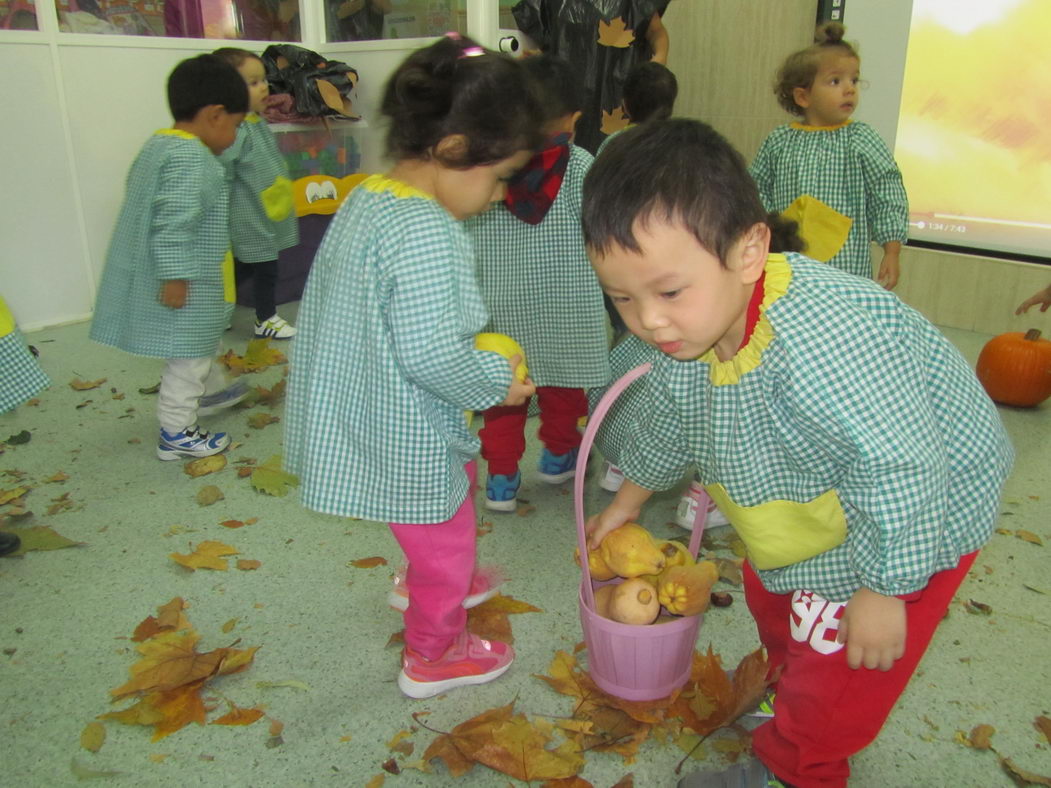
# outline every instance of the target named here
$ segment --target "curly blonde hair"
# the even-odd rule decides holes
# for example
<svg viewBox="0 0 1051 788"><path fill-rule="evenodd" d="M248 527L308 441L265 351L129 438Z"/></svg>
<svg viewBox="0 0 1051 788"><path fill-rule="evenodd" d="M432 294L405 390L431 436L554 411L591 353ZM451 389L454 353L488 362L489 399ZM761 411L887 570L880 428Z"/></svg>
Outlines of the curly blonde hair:
<svg viewBox="0 0 1051 788"><path fill-rule="evenodd" d="M812 85L824 57L830 53L834 53L860 59L855 47L843 40L845 28L840 22L828 22L818 26L815 32L815 43L790 55L778 70L773 89L779 104L785 111L798 116L804 116L804 109L797 104L794 97L794 89L799 88L809 89Z"/></svg>

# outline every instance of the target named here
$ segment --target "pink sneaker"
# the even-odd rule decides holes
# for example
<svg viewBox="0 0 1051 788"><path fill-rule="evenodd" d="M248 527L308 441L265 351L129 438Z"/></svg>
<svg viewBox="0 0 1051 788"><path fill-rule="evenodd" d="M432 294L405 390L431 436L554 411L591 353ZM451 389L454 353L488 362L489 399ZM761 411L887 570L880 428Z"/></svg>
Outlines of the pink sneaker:
<svg viewBox="0 0 1051 788"><path fill-rule="evenodd" d="M704 492L704 488L698 480L693 480L688 488L681 498L676 511L676 525L689 531L693 531L697 506ZM715 503L709 497L707 508L707 515L705 525L705 530L730 525L730 521L726 517L717 507Z"/></svg>
<svg viewBox="0 0 1051 788"><path fill-rule="evenodd" d="M476 567L468 595L462 603L466 610L477 606L497 595L500 587L506 579L500 568L495 566ZM405 582L406 567L402 566L398 570L393 579L394 586L388 594L388 605L397 610L404 612L408 607L409 594Z"/></svg>
<svg viewBox="0 0 1051 788"><path fill-rule="evenodd" d="M403 650L403 668L398 677L398 686L406 696L416 699L429 698L459 687L487 683L497 678L507 671L514 659L514 650L510 645L497 641L487 641L465 630L438 660L428 661L409 647Z"/></svg>

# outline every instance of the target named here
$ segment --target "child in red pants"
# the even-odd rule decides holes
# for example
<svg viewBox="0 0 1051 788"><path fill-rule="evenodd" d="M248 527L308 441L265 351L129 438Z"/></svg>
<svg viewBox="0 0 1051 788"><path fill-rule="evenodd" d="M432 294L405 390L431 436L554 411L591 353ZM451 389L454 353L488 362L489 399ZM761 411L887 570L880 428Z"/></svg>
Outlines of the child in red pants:
<svg viewBox="0 0 1051 788"><path fill-rule="evenodd" d="M603 150L584 183L583 227L593 266L633 336L617 345L618 365L630 356L653 366L599 432L599 444L615 442L625 481L609 505L588 523L592 546L638 513L653 491L674 487L690 465L747 547L746 598L773 666L781 668L772 720L755 730L755 759L721 772L688 775L680 788L844 788L851 756L871 742L908 682L963 577L993 530L1013 453L997 412L964 359L928 321L876 283L792 253L769 254L771 223L740 155L709 126L690 120L667 120L624 131Z"/></svg>
<svg viewBox="0 0 1051 788"><path fill-rule="evenodd" d="M475 245L479 286L491 317L487 330L508 335L522 345L532 378L536 383L540 420L539 437L543 445L538 470L540 480L557 485L574 476L581 437L577 423L588 413L584 388L605 385L609 379L607 325L601 290L587 260L580 224L581 186L593 157L571 142L582 105L578 76L567 62L544 54L522 60L538 88L543 105L544 147L511 179L505 199L466 223ZM518 466L526 448L524 435L529 403L514 408L500 407L484 411L480 453L488 464L485 507L497 512L514 512L521 477Z"/></svg>

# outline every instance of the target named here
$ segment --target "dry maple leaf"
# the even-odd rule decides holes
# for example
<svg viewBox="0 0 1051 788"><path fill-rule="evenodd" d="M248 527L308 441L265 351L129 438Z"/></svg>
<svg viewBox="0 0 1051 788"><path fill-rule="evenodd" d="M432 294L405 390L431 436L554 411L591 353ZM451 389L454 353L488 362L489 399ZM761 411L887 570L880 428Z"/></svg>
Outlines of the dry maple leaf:
<svg viewBox="0 0 1051 788"><path fill-rule="evenodd" d="M255 413L248 417L248 426L254 429L262 429L270 424L279 422L280 418L265 412Z"/></svg>
<svg viewBox="0 0 1051 788"><path fill-rule="evenodd" d="M73 390L80 391L88 390L96 388L108 380L104 378L93 381L86 381L76 378L70 382L69 385Z"/></svg>
<svg viewBox="0 0 1051 788"><path fill-rule="evenodd" d="M200 680L209 678L217 673L229 650L222 647L203 654L196 651L196 645L201 636L194 631L185 631L161 633L135 647L143 657L129 669L133 677L122 686L110 691L115 700L139 693L170 690Z"/></svg>
<svg viewBox="0 0 1051 788"><path fill-rule="evenodd" d="M257 708L243 708L230 703L230 711L217 719L212 720L210 724L217 725L242 726L253 724L265 715L264 710Z"/></svg>
<svg viewBox="0 0 1051 788"><path fill-rule="evenodd" d="M162 632L168 632L186 630L190 629L190 624L183 612L186 608L184 600L177 596L164 605L158 607L158 613L157 617L150 616L143 620L136 628L131 639L135 642L142 642Z"/></svg>
<svg viewBox="0 0 1051 788"><path fill-rule="evenodd" d="M288 494L291 487L298 486L299 482L298 477L284 471L282 467L281 455L273 455L264 463L254 468L251 474L251 483L254 489L275 497L283 497Z"/></svg>
<svg viewBox="0 0 1051 788"><path fill-rule="evenodd" d="M627 48L634 42L635 38L633 30L627 27L622 17L615 17L608 23L600 19L598 23L598 45L619 48Z"/></svg>
<svg viewBox="0 0 1051 788"><path fill-rule="evenodd" d="M529 604L501 594L497 595L468 611L468 631L484 639L501 641L513 645L514 639L508 615L543 611Z"/></svg>
<svg viewBox="0 0 1051 788"><path fill-rule="evenodd" d="M602 110L602 116L600 129L602 133L608 136L613 134L627 127L631 122L619 106L609 112Z"/></svg>
<svg viewBox="0 0 1051 788"><path fill-rule="evenodd" d="M200 458L187 462L184 466L184 473L195 478L219 471L226 467L227 460L224 454L217 454L211 456Z"/></svg>
<svg viewBox="0 0 1051 788"><path fill-rule="evenodd" d="M357 568L368 569L374 568L378 566L383 566L389 564L385 558L378 556L349 561L349 564Z"/></svg>
<svg viewBox="0 0 1051 788"><path fill-rule="evenodd" d="M239 554L237 549L223 543L209 540L198 544L194 552L187 554L172 553L169 557L175 562L192 570L203 569L210 569L224 571L228 569L228 563L223 556Z"/></svg>
<svg viewBox="0 0 1051 788"><path fill-rule="evenodd" d="M1044 786L1051 788L1051 777L1039 775L1020 768L1016 765L1008 758L1000 757L1000 763L1002 768L1016 784L1023 785L1035 785Z"/></svg>
<svg viewBox="0 0 1051 788"><path fill-rule="evenodd" d="M239 356L231 350L219 358L220 362L227 366L230 371L236 374L258 372L264 370L273 365L285 363L287 359L284 354L269 346L269 339L254 339L249 341L244 356Z"/></svg>
<svg viewBox="0 0 1051 788"><path fill-rule="evenodd" d="M695 652L689 682L673 705L670 711L683 719L683 724L703 738L718 728L731 724L747 711L755 707L765 695L772 678L768 678L769 664L765 651L761 648L744 657L739 664L731 679L722 668L721 658L709 648L706 655Z"/></svg>
<svg viewBox="0 0 1051 788"><path fill-rule="evenodd" d="M5 505L22 497L29 492L29 487L20 486L0 493L0 505Z"/></svg>
<svg viewBox="0 0 1051 788"><path fill-rule="evenodd" d="M270 389L258 385L254 390L256 394L258 402L272 408L276 406L284 397L287 382L286 378L283 378Z"/></svg>
<svg viewBox="0 0 1051 788"><path fill-rule="evenodd" d="M80 734L80 744L82 748L94 753L98 752L105 741L106 735L105 726L99 722L92 722L87 724Z"/></svg>

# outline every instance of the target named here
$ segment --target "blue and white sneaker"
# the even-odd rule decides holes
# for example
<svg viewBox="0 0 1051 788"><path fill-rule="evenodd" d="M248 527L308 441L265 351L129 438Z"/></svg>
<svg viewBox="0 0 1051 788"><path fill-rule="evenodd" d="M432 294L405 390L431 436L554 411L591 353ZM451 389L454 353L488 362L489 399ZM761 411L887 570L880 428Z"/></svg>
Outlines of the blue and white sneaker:
<svg viewBox="0 0 1051 788"><path fill-rule="evenodd" d="M250 389L245 382L238 379L222 390L202 396L199 400L198 415L203 416L209 416L223 409L231 407L244 400L250 393Z"/></svg>
<svg viewBox="0 0 1051 788"><path fill-rule="evenodd" d="M539 475L542 480L551 484L558 484L575 477L579 447L561 455L555 455L545 448L542 452L539 464Z"/></svg>
<svg viewBox="0 0 1051 788"><path fill-rule="evenodd" d="M517 506L516 496L521 482L521 473L516 471L514 475L490 474L487 478L485 508L489 510L501 512L510 512L515 510Z"/></svg>
<svg viewBox="0 0 1051 788"><path fill-rule="evenodd" d="M284 340L293 338L296 333L296 329L276 313L265 321L255 321L254 334L255 338L264 338L278 340Z"/></svg>
<svg viewBox="0 0 1051 788"><path fill-rule="evenodd" d="M160 432L160 438L156 452L159 459L165 461L176 460L184 457L193 458L199 458L215 455L225 450L230 445L230 437L225 433L218 433L212 434L195 426L175 434L171 434L162 428Z"/></svg>

